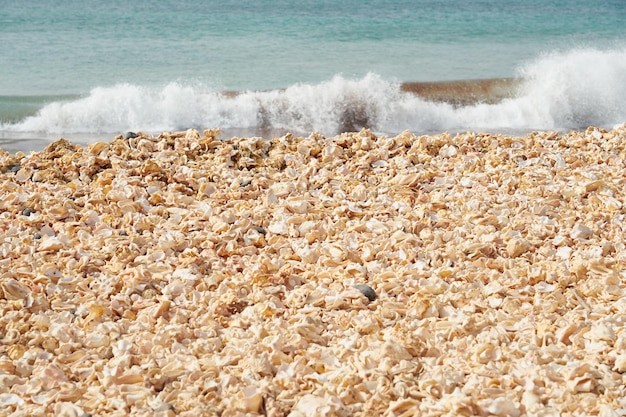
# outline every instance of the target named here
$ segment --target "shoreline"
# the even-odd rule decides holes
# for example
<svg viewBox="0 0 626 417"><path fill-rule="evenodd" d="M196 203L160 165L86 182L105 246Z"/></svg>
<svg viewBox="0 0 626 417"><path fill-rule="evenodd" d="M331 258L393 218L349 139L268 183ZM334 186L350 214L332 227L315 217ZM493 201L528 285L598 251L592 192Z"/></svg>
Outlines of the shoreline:
<svg viewBox="0 0 626 417"><path fill-rule="evenodd" d="M428 82L405 82L400 84L399 88L402 92L412 94L425 100L436 103L446 102L456 107L481 103L494 104L506 98L513 97L517 87L521 84L521 80L509 78L495 78L491 79L476 79ZM39 135L32 132L14 132L2 131L0 135L0 148L5 149L13 153L20 151L24 152L41 151L48 144L61 137L65 137L78 144L84 145L98 141L105 140L123 132L109 133L77 133L65 135L47 134ZM355 107L354 111L346 110L346 119L341 122L341 131L359 131L368 120L366 116L358 113L369 103L352 103ZM236 128L224 129L225 133L232 132L234 136L285 135L289 129L276 129L270 128ZM49 103L51 98L46 96L18 98L5 97L8 103L19 102L25 102L34 107L37 100L41 100L41 105ZM250 91L224 91L220 93L225 98L233 99ZM15 110L11 110L6 116L9 120L13 120ZM299 135L311 133L307 132L291 132ZM421 132L427 134L436 133L433 131ZM81 96L68 96L64 96L77 98ZM396 134L400 132L393 132L389 134ZM273 91L285 91L283 90L269 90ZM261 93L266 91L257 91Z"/></svg>
<svg viewBox="0 0 626 417"><path fill-rule="evenodd" d="M380 137L367 130L334 136L217 139L217 130L175 132L76 146L63 139L20 159L0 152L0 208L4 258L0 263L0 328L7 329L0 347L0 369L9 383L0 395L6 410L31 415L118 415L121 407L131 416L161 411L168 415L244 414L285 416L338 415L429 414L450 408L450 412L477 415L551 414L578 411L587 416L624 408L622 376L626 371L622 329L626 306L624 229L621 219L626 199L623 174L626 125L609 131L596 128L562 134L536 132L520 137L471 133Z"/></svg>

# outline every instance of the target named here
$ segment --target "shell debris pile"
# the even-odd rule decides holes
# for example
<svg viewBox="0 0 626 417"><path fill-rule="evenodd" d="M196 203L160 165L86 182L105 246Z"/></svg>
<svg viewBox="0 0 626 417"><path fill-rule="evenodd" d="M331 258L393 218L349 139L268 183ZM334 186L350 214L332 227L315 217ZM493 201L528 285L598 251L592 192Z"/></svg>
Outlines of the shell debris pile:
<svg viewBox="0 0 626 417"><path fill-rule="evenodd" d="M81 147L60 138L39 153L0 156L0 415L113 416L376 416L565 416L584 415L617 416L626 415L626 315L625 280L626 125L610 131L595 128L563 134L544 132L518 137L469 133L420 136L405 132L396 137L377 136L366 130L335 136L217 139L218 130L131 136Z"/></svg>

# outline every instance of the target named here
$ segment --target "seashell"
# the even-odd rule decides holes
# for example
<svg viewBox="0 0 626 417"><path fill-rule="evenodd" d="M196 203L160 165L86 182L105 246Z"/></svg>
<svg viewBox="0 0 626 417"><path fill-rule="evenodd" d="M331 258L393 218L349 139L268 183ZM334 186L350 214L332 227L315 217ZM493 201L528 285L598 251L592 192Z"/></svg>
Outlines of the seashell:
<svg viewBox="0 0 626 417"><path fill-rule="evenodd" d="M626 373L626 353L620 353L615 359L614 367L612 369L617 372L622 373Z"/></svg>
<svg viewBox="0 0 626 417"><path fill-rule="evenodd" d="M77 350L69 354L65 354L59 355L58 359L60 363L67 364L71 364L76 363L82 360L87 356L87 352L84 350ZM58 347L58 341L55 346Z"/></svg>
<svg viewBox="0 0 626 417"><path fill-rule="evenodd" d="M419 390L437 399L441 399L443 392L443 388L439 382L432 379L424 379L426 380L418 381Z"/></svg>
<svg viewBox="0 0 626 417"><path fill-rule="evenodd" d="M415 410L419 408L420 404L419 401L411 398L406 399L399 399L401 400L392 401L390 404L389 412L394 413L391 415L398 416L409 416L414 415Z"/></svg>
<svg viewBox="0 0 626 417"><path fill-rule="evenodd" d="M439 156L446 158L450 158L456 156L458 153L457 149L454 145L450 145L446 144L446 145L442 146L439 151Z"/></svg>
<svg viewBox="0 0 626 417"><path fill-rule="evenodd" d="M596 389L598 382L596 377L597 373L589 363L581 363L574 366L569 372L566 384L571 393L577 394L576 393L592 392Z"/></svg>
<svg viewBox="0 0 626 417"><path fill-rule="evenodd" d="M336 262L341 262L345 260L347 256L347 254L344 248L336 244L323 244L321 247L321 252L325 255L329 257Z"/></svg>
<svg viewBox="0 0 626 417"><path fill-rule="evenodd" d="M592 229L591 229L585 225L580 223L577 223L572 229L570 233L571 238L580 240L583 239L587 239L593 234Z"/></svg>
<svg viewBox="0 0 626 417"><path fill-rule="evenodd" d="M122 385L131 384L129 385L136 384L143 384L144 382L144 376L140 374L126 374L115 378L115 384Z"/></svg>
<svg viewBox="0 0 626 417"><path fill-rule="evenodd" d="M610 327L606 325L602 324L597 324L592 326L590 331L586 332L583 337L595 342L602 341L606 342L612 345L615 341L616 337L614 330Z"/></svg>
<svg viewBox="0 0 626 417"><path fill-rule="evenodd" d="M585 184L585 192L588 193L595 191L599 189L604 186L604 181L600 180L596 180Z"/></svg>
<svg viewBox="0 0 626 417"><path fill-rule="evenodd" d="M280 182L273 184L270 188L270 190L276 198L282 198L286 197L292 193L295 189L293 182Z"/></svg>
<svg viewBox="0 0 626 417"><path fill-rule="evenodd" d="M484 343L477 348L475 353L476 361L480 363L484 364L499 360L501 356L499 349L491 343Z"/></svg>
<svg viewBox="0 0 626 417"><path fill-rule="evenodd" d="M298 256L299 256L302 261L307 263L312 264L316 263L320 256L319 250L311 247L308 245L295 251Z"/></svg>
<svg viewBox="0 0 626 417"><path fill-rule="evenodd" d="M289 235L289 229L287 223L284 221L277 221L279 222L274 222L270 224L267 228L268 231L275 234L282 235Z"/></svg>
<svg viewBox="0 0 626 417"><path fill-rule="evenodd" d="M89 334L85 340L85 346L89 348L99 348L104 346L108 346L110 343L110 339L107 335L95 333L91 333L93 334Z"/></svg>
<svg viewBox="0 0 626 417"><path fill-rule="evenodd" d="M345 412L344 407L338 398L330 396L325 396L323 397L311 394L305 394L297 400L290 414L291 417L312 417L322 415L339 415L344 412Z"/></svg>
<svg viewBox="0 0 626 417"><path fill-rule="evenodd" d="M2 393L1 395L0 393L0 404L6 407L12 406L23 407L25 402L22 398L17 395L13 394L6 393Z"/></svg>
<svg viewBox="0 0 626 417"><path fill-rule="evenodd" d="M568 388L573 394L584 393L589 393L595 391L597 385L597 381L593 377L589 376L580 377L569 379L566 384Z"/></svg>
<svg viewBox="0 0 626 417"><path fill-rule="evenodd" d="M57 402L54 406L54 415L61 417L83 417L89 414L83 410L83 408L69 402Z"/></svg>
<svg viewBox="0 0 626 417"><path fill-rule="evenodd" d="M555 256L558 258L564 259L568 259L570 256L573 250L571 247L567 246L562 246L556 251Z"/></svg>
<svg viewBox="0 0 626 417"><path fill-rule="evenodd" d="M30 168L26 167L22 167L15 173L15 177L14 177L17 182L23 183L29 180L33 174L33 170Z"/></svg>
<svg viewBox="0 0 626 417"><path fill-rule="evenodd" d="M30 294L30 290L23 284L12 278L10 278L2 281L0 285L2 289L4 294L4 298L8 300L23 300L27 298Z"/></svg>
<svg viewBox="0 0 626 417"><path fill-rule="evenodd" d="M309 205L308 201L303 199L293 200L288 200L286 204L287 209L294 213L303 214L307 213L309 209Z"/></svg>
<svg viewBox="0 0 626 417"><path fill-rule="evenodd" d="M248 246L254 246L259 247L263 246L264 242L265 242L264 237L265 233L260 233L257 229L253 227L247 231L243 237L244 243Z"/></svg>
<svg viewBox="0 0 626 417"><path fill-rule="evenodd" d="M61 276L61 272L56 264L52 263L46 263L40 267L40 272L44 275L53 278L57 278Z"/></svg>
<svg viewBox="0 0 626 417"><path fill-rule="evenodd" d="M556 288L556 286L552 284L549 284L544 281L543 281L534 285L535 290L540 293L553 292Z"/></svg>
<svg viewBox="0 0 626 417"><path fill-rule="evenodd" d="M119 385L119 391L122 397L126 403L130 406L140 406L146 403L147 399L151 397L150 390L147 388L136 384L128 385L130 384Z"/></svg>
<svg viewBox="0 0 626 417"><path fill-rule="evenodd" d="M153 315L153 318L158 319L156 318L162 317L167 313L172 303L168 300L164 300L159 303L159 306L156 310Z"/></svg>
<svg viewBox="0 0 626 417"><path fill-rule="evenodd" d="M526 239L516 237L512 239L507 243L506 250L510 257L515 258L521 255L526 252L530 249L531 245Z"/></svg>
<svg viewBox="0 0 626 417"><path fill-rule="evenodd" d="M8 347L7 352L8 357L13 360L17 360L22 358L26 352L26 348L24 346L17 344Z"/></svg>
<svg viewBox="0 0 626 417"><path fill-rule="evenodd" d="M38 250L43 252L44 251L57 251L63 248L63 244L60 239L55 236L51 236L43 235L39 242Z"/></svg>
<svg viewBox="0 0 626 417"><path fill-rule="evenodd" d="M499 416L504 416L517 417L521 415L521 411L519 407L515 405L515 403L509 399L505 397L500 397L493 399L489 399L481 401L480 404L482 410L490 415Z"/></svg>
<svg viewBox="0 0 626 417"><path fill-rule="evenodd" d="M623 205L623 203L617 199L612 196L604 195L598 195L598 199L604 204L607 210L611 211L618 210L622 209Z"/></svg>
<svg viewBox="0 0 626 417"><path fill-rule="evenodd" d="M256 387L252 386L248 386L243 388L234 399L234 404L231 404L231 407L237 410L248 413L258 413L261 409L263 402L263 393Z"/></svg>

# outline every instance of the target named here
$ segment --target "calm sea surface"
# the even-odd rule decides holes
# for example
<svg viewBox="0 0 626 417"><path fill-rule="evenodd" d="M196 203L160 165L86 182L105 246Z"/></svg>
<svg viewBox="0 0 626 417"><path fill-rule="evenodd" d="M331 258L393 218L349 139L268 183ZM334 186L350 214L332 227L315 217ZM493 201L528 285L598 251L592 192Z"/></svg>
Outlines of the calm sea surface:
<svg viewBox="0 0 626 417"><path fill-rule="evenodd" d="M211 127L254 130L269 128L336 133L348 106L363 108L369 128L390 133L408 129L424 132L451 129L567 129L592 124L608 125L626 122L626 2L622 0L529 0L523 1L473 0L359 0L327 1L235 0L119 1L72 0L0 1L0 142L52 139L61 136L87 141L127 130L151 131ZM528 80L507 102L456 107L443 103L430 103L400 92L398 83L410 81L434 81L521 76ZM228 90L243 92L234 99L220 93Z"/></svg>

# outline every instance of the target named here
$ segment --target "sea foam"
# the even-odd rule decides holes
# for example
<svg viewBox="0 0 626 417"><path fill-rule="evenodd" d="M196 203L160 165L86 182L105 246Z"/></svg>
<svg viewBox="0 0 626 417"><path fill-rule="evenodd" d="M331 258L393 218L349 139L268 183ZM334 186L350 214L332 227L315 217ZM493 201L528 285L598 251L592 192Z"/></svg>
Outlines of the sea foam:
<svg viewBox="0 0 626 417"><path fill-rule="evenodd" d="M94 88L88 95L74 100L47 104L35 114L15 123L2 124L2 130L16 132L39 132L49 134L94 133L117 133L129 130L156 132L199 128L283 129L298 133L317 131L329 135L365 127L381 133L393 134L408 129L417 133L449 130L518 131L579 129L590 125L608 127L626 122L626 48L609 50L579 49L544 55L520 67L516 75L520 79L510 97L493 104L479 102L461 106L443 102L432 102L401 90L401 82L386 80L373 73L359 79L351 79L338 75L320 84L296 84L280 90L225 93L197 85L173 83L157 88L128 84Z"/></svg>

